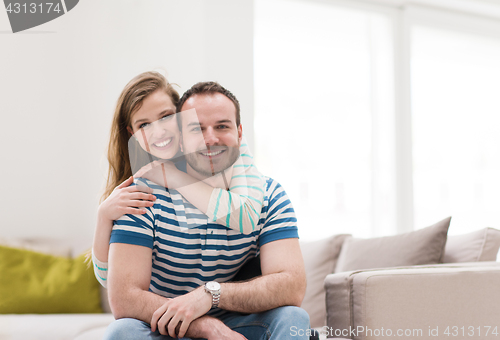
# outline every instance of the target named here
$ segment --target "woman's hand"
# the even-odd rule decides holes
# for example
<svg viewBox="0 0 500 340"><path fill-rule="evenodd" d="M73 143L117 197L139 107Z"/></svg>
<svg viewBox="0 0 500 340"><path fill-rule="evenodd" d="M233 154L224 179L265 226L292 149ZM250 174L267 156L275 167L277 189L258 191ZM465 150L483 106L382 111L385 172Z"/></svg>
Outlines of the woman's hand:
<svg viewBox="0 0 500 340"><path fill-rule="evenodd" d="M175 188L175 174L180 172L171 161L154 161L142 167L134 176L136 178L144 178L149 180L159 185L163 186L167 188Z"/></svg>
<svg viewBox="0 0 500 340"><path fill-rule="evenodd" d="M131 176L126 180L115 188L108 198L100 204L98 211L98 217L111 221L117 220L117 219L126 214L146 214L146 209L144 208L153 206L156 198L153 194L152 196L153 189L143 186L133 185L135 186L130 186L133 182L133 177Z"/></svg>

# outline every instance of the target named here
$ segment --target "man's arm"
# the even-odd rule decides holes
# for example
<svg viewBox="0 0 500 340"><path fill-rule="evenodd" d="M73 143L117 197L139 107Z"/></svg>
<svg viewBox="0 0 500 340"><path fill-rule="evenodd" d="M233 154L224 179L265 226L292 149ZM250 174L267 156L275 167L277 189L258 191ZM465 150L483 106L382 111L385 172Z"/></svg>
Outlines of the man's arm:
<svg viewBox="0 0 500 340"><path fill-rule="evenodd" d="M117 243L111 243L109 252L108 287L110 306L116 319L125 318L134 318L145 322L150 323L154 312L169 299L158 295L148 291L150 283L152 266L152 249L143 246Z"/></svg>
<svg viewBox="0 0 500 340"><path fill-rule="evenodd" d="M174 301L174 299L169 299L148 291L150 282L152 263L152 250L147 247L135 245L116 243L112 243L110 247L109 262L108 289L111 309L116 319L125 318L132 318L151 323L154 312L163 306L169 301ZM217 319L205 315L188 323L184 322L174 321L169 330L163 325L154 325L152 332L157 330L163 335L170 335L174 337L181 327L185 327L183 334L189 337L223 340L227 339L234 340L245 340L244 337L232 331Z"/></svg>
<svg viewBox="0 0 500 340"><path fill-rule="evenodd" d="M219 307L223 309L245 313L253 313L265 311L283 306L300 306L305 295L306 283L304 264L298 240L295 214L291 203L282 187L277 182L268 182L268 203L265 207L266 218L260 236L260 256L262 276L247 282L225 283L221 284L221 295Z"/></svg>
<svg viewBox="0 0 500 340"><path fill-rule="evenodd" d="M244 282L222 283L219 307L226 310L244 313L257 313L283 306L295 306L300 307L305 293L306 281L303 259L297 239L283 239L267 243L262 246L260 251L262 275L250 281ZM212 296L205 292L202 286L189 293L166 302L154 313L152 321L153 330L157 327L161 329L166 328L171 336L183 337L189 324L182 322L179 332L175 331L179 320L192 320L206 314L210 309L212 302Z"/></svg>
<svg viewBox="0 0 500 340"><path fill-rule="evenodd" d="M248 282L230 282L221 284L221 295L219 307L226 310L234 311L244 313L255 313L265 311L283 306L296 306L300 307L305 293L306 283L304 264L298 241L298 239L283 239L267 243L261 247L260 252L262 275Z"/></svg>

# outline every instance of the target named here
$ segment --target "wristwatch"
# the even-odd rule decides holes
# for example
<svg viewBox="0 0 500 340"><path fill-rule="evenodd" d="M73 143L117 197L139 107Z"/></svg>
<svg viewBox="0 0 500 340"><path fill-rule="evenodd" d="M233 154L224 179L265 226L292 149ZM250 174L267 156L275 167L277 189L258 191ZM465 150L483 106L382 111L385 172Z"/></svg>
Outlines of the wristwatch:
<svg viewBox="0 0 500 340"><path fill-rule="evenodd" d="M210 294L212 295L212 308L214 308L218 307L220 299L221 290L221 286L218 282L212 281L205 283L205 291Z"/></svg>

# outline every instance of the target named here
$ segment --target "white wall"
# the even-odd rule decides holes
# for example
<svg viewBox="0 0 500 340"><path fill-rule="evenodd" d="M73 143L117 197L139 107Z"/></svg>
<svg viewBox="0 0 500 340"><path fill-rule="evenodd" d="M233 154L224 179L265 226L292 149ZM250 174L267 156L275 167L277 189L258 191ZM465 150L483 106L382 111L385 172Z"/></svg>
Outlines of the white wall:
<svg viewBox="0 0 500 340"><path fill-rule="evenodd" d="M243 126L249 142L253 145L253 0L218 0L214 1L192 0L125 0L82 0L74 9L56 20L20 33L12 34L6 12L0 8L0 122L3 131L0 135L0 175L3 181L0 191L0 237L24 237L45 236L91 239L93 231L99 197L102 191L107 170L106 151L114 106L121 90L131 78L141 72L162 66L167 72L169 80L178 84L182 93L197 81L216 80L232 91L241 101Z"/></svg>

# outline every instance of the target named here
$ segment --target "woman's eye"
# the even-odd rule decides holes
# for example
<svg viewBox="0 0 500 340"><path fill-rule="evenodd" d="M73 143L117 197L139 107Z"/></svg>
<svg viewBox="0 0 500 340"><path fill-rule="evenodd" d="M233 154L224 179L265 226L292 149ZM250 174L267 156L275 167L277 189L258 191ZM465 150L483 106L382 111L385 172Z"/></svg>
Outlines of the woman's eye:
<svg viewBox="0 0 500 340"><path fill-rule="evenodd" d="M139 127L139 129L147 127L150 123L142 123Z"/></svg>
<svg viewBox="0 0 500 340"><path fill-rule="evenodd" d="M191 132L197 132L201 131L201 128L199 127L195 127L191 129Z"/></svg>

